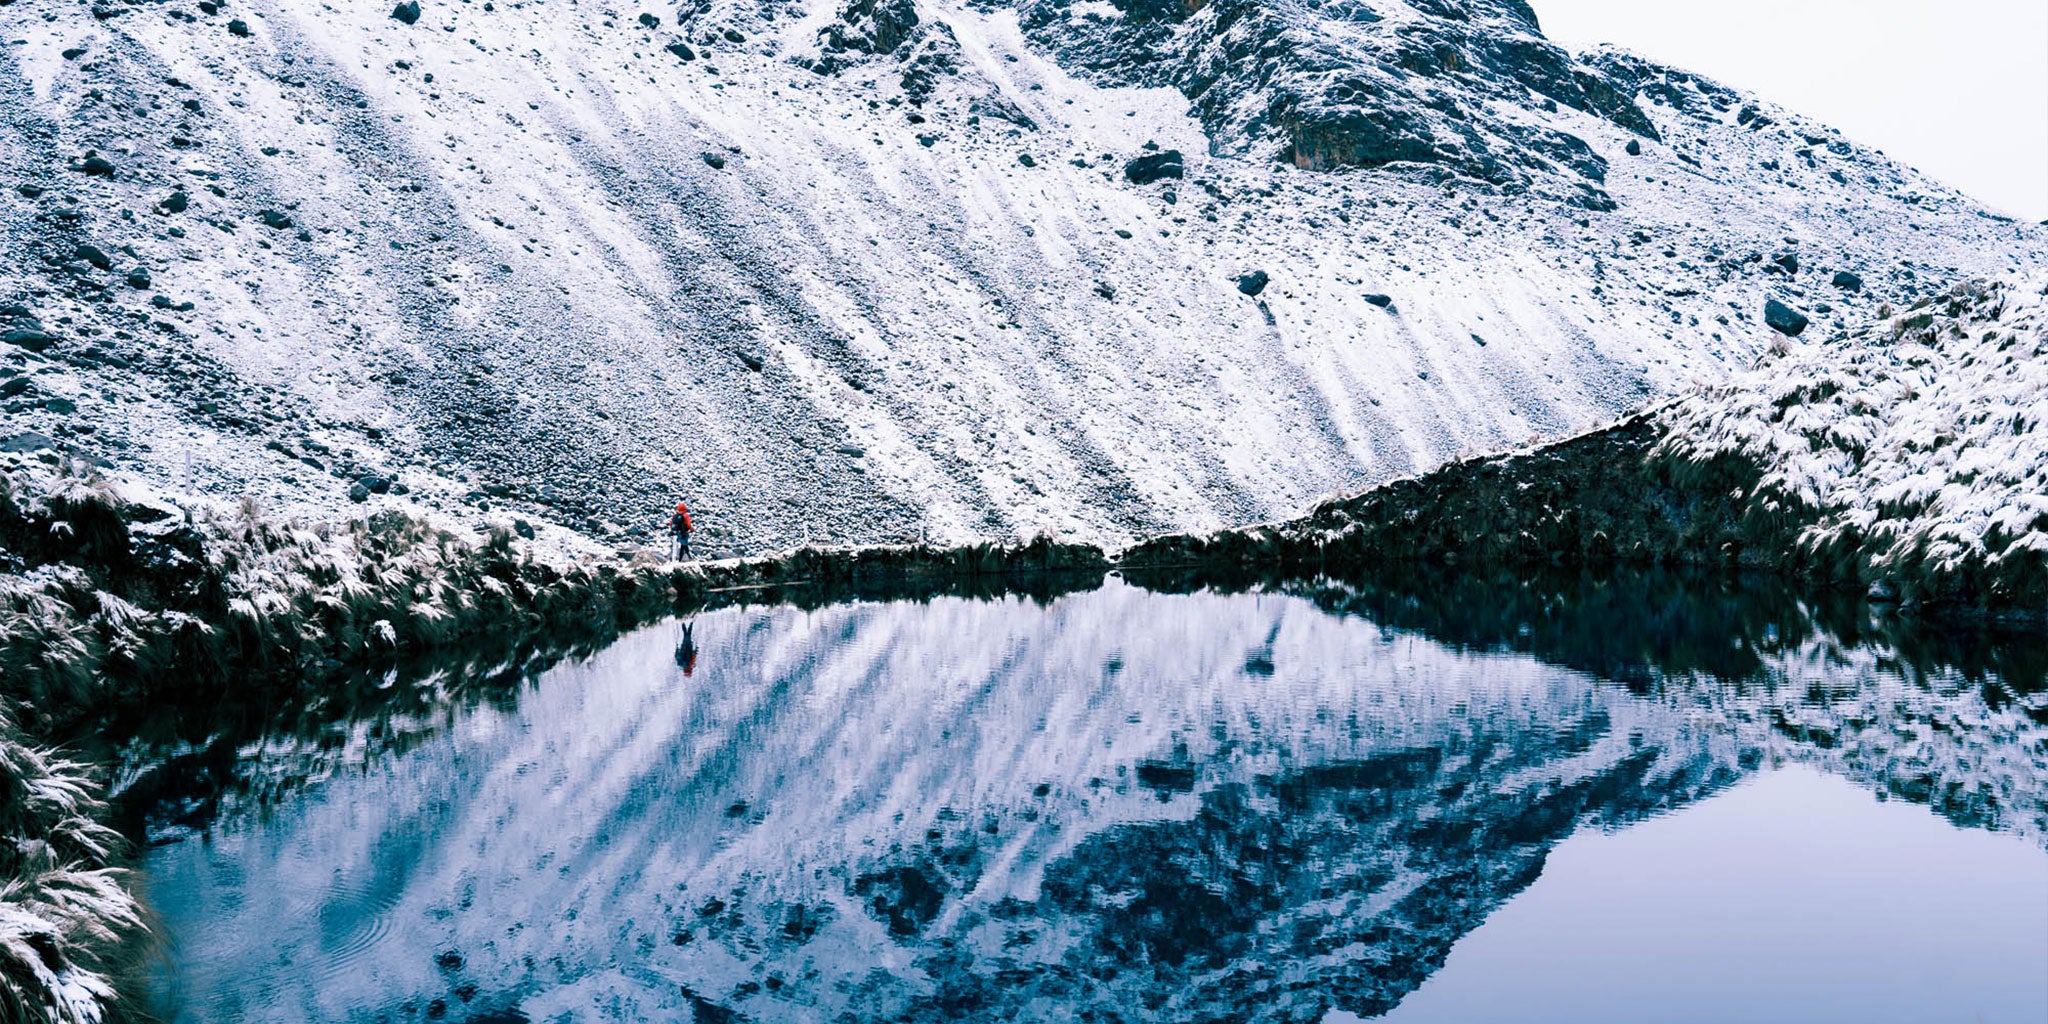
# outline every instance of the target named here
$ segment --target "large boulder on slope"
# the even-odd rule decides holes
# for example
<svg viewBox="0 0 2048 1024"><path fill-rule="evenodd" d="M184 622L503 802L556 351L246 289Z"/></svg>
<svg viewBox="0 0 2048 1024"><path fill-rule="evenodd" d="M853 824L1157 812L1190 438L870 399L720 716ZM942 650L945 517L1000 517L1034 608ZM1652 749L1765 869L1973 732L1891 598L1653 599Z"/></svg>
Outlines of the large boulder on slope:
<svg viewBox="0 0 2048 1024"><path fill-rule="evenodd" d="M1795 337L1801 334L1809 324L1809 318L1798 311L1776 299L1769 299L1766 304L1765 313L1765 321L1768 326L1787 336Z"/></svg>
<svg viewBox="0 0 2048 1024"><path fill-rule="evenodd" d="M1169 149L1162 152L1145 154L1131 160L1125 165L1124 174L1131 183L1142 185L1149 184L1166 178L1181 179L1185 176L1183 154L1178 149Z"/></svg>

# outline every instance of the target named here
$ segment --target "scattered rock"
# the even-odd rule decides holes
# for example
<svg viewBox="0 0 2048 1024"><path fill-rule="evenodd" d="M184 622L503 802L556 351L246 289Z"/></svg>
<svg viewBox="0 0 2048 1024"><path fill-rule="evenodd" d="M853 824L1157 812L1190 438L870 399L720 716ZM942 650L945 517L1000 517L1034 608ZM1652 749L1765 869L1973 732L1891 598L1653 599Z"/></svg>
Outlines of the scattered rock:
<svg viewBox="0 0 2048 1024"><path fill-rule="evenodd" d="M90 176L97 176L111 178L116 175L116 168L111 162L100 156L95 152L88 152L76 169Z"/></svg>
<svg viewBox="0 0 2048 1024"><path fill-rule="evenodd" d="M152 284L152 278L147 269L139 266L130 271L126 276L126 281L130 287L136 290L148 289Z"/></svg>
<svg viewBox="0 0 2048 1024"><path fill-rule="evenodd" d="M259 210L258 217L264 225L274 230L284 230L293 226L293 220L283 212L272 209Z"/></svg>
<svg viewBox="0 0 2048 1024"><path fill-rule="evenodd" d="M512 528L515 534L524 539L529 540L535 539L536 532L533 526L521 517L513 521ZM649 17L643 14L643 18Z"/></svg>
<svg viewBox="0 0 2048 1024"><path fill-rule="evenodd" d="M1183 156L1179 149L1141 155L1126 163L1124 173L1127 179L1134 184L1145 185L1167 178L1182 179L1185 175Z"/></svg>
<svg viewBox="0 0 2048 1024"><path fill-rule="evenodd" d="M180 190L172 193L158 204L158 208L164 212L173 214L183 212L189 207L189 196L184 191Z"/></svg>
<svg viewBox="0 0 2048 1024"><path fill-rule="evenodd" d="M421 16L421 8L417 0L405 0L393 8L389 17L409 26L415 24Z"/></svg>
<svg viewBox="0 0 2048 1024"><path fill-rule="evenodd" d="M348 496L351 501L359 503L367 501L370 494L370 490L358 481L350 486Z"/></svg>
<svg viewBox="0 0 2048 1024"><path fill-rule="evenodd" d="M66 49L61 52L61 57L68 61L75 60L84 55L87 51L82 48L75 47Z"/></svg>
<svg viewBox="0 0 2048 1024"><path fill-rule="evenodd" d="M43 401L42 405L47 411L61 415L71 415L76 413L76 403L70 399L60 398L51 398Z"/></svg>
<svg viewBox="0 0 2048 1024"><path fill-rule="evenodd" d="M43 187L30 183L17 184L16 190L24 199L38 199L44 192Z"/></svg>
<svg viewBox="0 0 2048 1024"><path fill-rule="evenodd" d="M1265 289L1270 280L1269 275L1262 270L1257 270L1241 276L1236 281L1238 291L1248 296L1257 296Z"/></svg>
<svg viewBox="0 0 2048 1024"><path fill-rule="evenodd" d="M641 13L637 19L638 23L651 30L659 28L660 24L660 19L656 16L650 13Z"/></svg>
<svg viewBox="0 0 2048 1024"><path fill-rule="evenodd" d="M1107 282L1097 281L1094 287L1095 292L1101 297L1107 300L1114 300L1116 293L1116 289Z"/></svg>
<svg viewBox="0 0 2048 1024"><path fill-rule="evenodd" d="M1773 263L1784 270L1789 275L1796 275L1801 267L1797 254L1788 252L1773 258Z"/></svg>
<svg viewBox="0 0 2048 1024"><path fill-rule="evenodd" d="M110 258L105 252L90 244L80 243L75 247L75 257L100 270L110 270L112 263Z"/></svg>
<svg viewBox="0 0 2048 1024"><path fill-rule="evenodd" d="M10 398L19 396L27 392L32 386L30 378L26 376L18 376L0 383L0 397Z"/></svg>
<svg viewBox="0 0 2048 1024"><path fill-rule="evenodd" d="M227 26L228 32L233 36L246 38L251 34L248 24L240 19L231 19Z"/></svg>
<svg viewBox="0 0 2048 1024"><path fill-rule="evenodd" d="M713 169L723 169L726 163L724 157L718 154L709 152L702 153L702 161Z"/></svg>
<svg viewBox="0 0 2048 1024"><path fill-rule="evenodd" d="M1018 163L1023 166L1029 168L1037 166L1035 159L1029 153L1020 153L1017 158Z"/></svg>
<svg viewBox="0 0 2048 1024"><path fill-rule="evenodd" d="M55 341L53 337L39 329L27 328L17 328L0 335L0 341L33 352L39 353L48 349Z"/></svg>
<svg viewBox="0 0 2048 1024"><path fill-rule="evenodd" d="M1854 292L1862 291L1864 281L1857 275L1847 271L1839 271L1833 276L1832 285L1836 288Z"/></svg>
<svg viewBox="0 0 2048 1024"><path fill-rule="evenodd" d="M1806 329L1810 321L1805 315L1774 298L1768 300L1765 309L1765 321L1768 326L1787 336L1796 337Z"/></svg>
<svg viewBox="0 0 2048 1024"><path fill-rule="evenodd" d="M1379 293L1370 293L1363 296L1364 300L1370 304L1391 311L1393 310L1392 300L1390 296Z"/></svg>
<svg viewBox="0 0 2048 1024"><path fill-rule="evenodd" d="M1630 139L1625 146L1625 152L1630 156L1640 156L1643 151L1640 141L1636 139Z"/></svg>
<svg viewBox="0 0 2048 1024"><path fill-rule="evenodd" d="M666 50L681 60L687 62L695 59L696 54L686 43L678 41L665 46Z"/></svg>
<svg viewBox="0 0 2048 1024"><path fill-rule="evenodd" d="M59 446L55 440L43 434L31 431L17 434L0 443L0 451L18 453L22 453L45 450L56 450Z"/></svg>

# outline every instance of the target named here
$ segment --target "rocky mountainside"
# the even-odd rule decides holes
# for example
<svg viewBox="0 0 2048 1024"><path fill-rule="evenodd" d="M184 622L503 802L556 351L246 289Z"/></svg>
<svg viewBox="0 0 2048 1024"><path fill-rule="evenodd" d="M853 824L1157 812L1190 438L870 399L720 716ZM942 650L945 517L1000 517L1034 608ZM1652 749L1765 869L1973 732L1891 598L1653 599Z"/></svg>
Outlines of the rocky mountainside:
<svg viewBox="0 0 2048 1024"><path fill-rule="evenodd" d="M1285 516L1326 495L1541 435L1570 432L1751 359L1777 335L1763 319L1824 325L1970 277L2038 267L2048 233L1998 217L1856 142L1747 94L1616 51L1573 55L1548 42L1520 0L1221 0L1205 3L700 0L632 9L566 0L195 0L19 0L0 8L0 270L2 445L117 465L166 488L330 514L354 501L560 523L613 541L646 536L678 494L700 506L705 550L722 554L812 538L851 541L1054 533L1101 542Z"/></svg>

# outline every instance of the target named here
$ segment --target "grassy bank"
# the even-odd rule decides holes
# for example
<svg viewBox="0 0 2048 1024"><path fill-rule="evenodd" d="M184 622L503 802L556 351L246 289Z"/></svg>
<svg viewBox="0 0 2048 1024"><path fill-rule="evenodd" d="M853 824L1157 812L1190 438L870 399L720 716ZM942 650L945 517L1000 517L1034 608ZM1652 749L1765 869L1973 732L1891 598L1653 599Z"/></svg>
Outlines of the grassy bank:
<svg viewBox="0 0 2048 1024"><path fill-rule="evenodd" d="M1853 588L1928 614L2026 621L2048 620L2048 304L2038 289L1972 282L1928 299L1845 338L1806 347L1784 342L1757 368L1606 428L1533 450L1458 463L1317 508L1303 519L1276 525L1155 539L1123 552L1127 566L1218 565L1341 572L1384 561L1596 568L1615 564L1737 567L1772 571L1814 586Z"/></svg>

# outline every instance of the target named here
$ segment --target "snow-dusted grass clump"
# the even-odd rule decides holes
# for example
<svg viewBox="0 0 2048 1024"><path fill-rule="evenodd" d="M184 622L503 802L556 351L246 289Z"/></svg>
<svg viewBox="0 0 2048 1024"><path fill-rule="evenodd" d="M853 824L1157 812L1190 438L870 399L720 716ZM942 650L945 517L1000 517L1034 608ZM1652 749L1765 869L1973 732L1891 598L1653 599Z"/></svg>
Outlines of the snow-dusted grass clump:
<svg viewBox="0 0 2048 1024"><path fill-rule="evenodd" d="M95 471L30 463L0 475L0 669L7 682L3 695L34 715L38 727L150 693L172 679L302 677L322 663L353 663L479 635L615 622L624 605L666 606L672 584L669 568L652 558L616 560L549 559L505 529L468 537L396 510L346 521L313 523L272 517L247 500L234 510L201 505L179 510L124 500L114 483Z"/></svg>
<svg viewBox="0 0 2048 1024"><path fill-rule="evenodd" d="M1763 473L1751 499L1760 509L1794 515L1807 522L1798 539L1801 555L1840 574L1888 580L1912 596L2040 605L2048 595L2048 405L2048 299L2039 280L2025 285L1973 282L1924 300L1880 326L1810 345L1782 344L1753 369L1685 396L1661 414L1667 432L1657 454L1679 466L1702 466L1729 454L1752 463Z"/></svg>
<svg viewBox="0 0 2048 1024"><path fill-rule="evenodd" d="M121 841L116 833L96 820L103 806L86 768L25 743L5 717L0 715L0 1020L57 1024L96 1024L112 991L97 954L140 923L137 903L122 883L119 870L108 865Z"/></svg>

